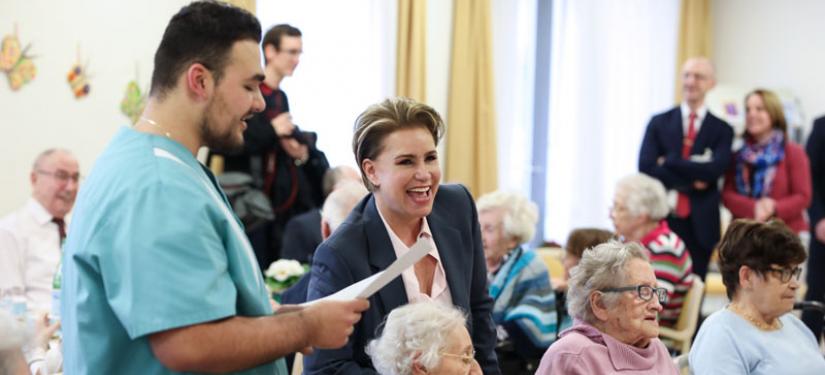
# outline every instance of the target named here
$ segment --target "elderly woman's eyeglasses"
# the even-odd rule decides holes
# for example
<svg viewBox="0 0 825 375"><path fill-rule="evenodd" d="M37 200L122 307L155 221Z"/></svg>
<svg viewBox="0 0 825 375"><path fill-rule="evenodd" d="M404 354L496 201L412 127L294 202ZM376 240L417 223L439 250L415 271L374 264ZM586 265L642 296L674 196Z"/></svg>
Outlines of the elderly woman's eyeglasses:
<svg viewBox="0 0 825 375"><path fill-rule="evenodd" d="M476 353L474 349L469 353L465 354L457 354L445 352L438 353L444 356L445 356L457 358L461 360L463 364L468 365L472 364L475 359L475 355Z"/></svg>
<svg viewBox="0 0 825 375"><path fill-rule="evenodd" d="M636 291L639 298L645 301L650 301L655 294L660 304L666 304L668 297L666 288L658 288L647 285L639 285L637 286L628 286L624 287L610 288L601 289L598 291L605 292L615 292Z"/></svg>
<svg viewBox="0 0 825 375"><path fill-rule="evenodd" d="M775 268L771 267L768 271L773 272L779 278L782 283L788 283L792 277L797 280L799 280L802 271L802 267L788 268Z"/></svg>

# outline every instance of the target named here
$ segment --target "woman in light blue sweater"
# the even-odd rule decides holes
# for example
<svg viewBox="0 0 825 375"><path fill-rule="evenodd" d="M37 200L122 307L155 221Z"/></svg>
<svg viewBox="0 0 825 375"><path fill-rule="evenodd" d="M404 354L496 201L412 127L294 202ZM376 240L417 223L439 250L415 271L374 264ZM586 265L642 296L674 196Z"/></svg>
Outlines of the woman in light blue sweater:
<svg viewBox="0 0 825 375"><path fill-rule="evenodd" d="M789 313L792 309L799 284L800 264L807 258L804 249L797 235L780 222L762 223L750 220L736 220L729 226L718 247L722 277L731 303L724 309L713 314L703 323L689 355L690 367L694 374L723 374L727 375L744 374L825 374L825 361L810 330L798 319Z"/></svg>

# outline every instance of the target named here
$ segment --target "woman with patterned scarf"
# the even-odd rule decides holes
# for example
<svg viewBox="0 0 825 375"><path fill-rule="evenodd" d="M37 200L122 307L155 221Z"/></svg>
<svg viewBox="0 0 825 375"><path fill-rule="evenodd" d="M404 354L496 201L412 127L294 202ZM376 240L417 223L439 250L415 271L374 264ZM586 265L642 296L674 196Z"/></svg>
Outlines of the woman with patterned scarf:
<svg viewBox="0 0 825 375"><path fill-rule="evenodd" d="M557 337L558 320L555 293L551 285L548 270L542 259L533 251L521 245L533 237L538 218L538 210L535 204L518 194L498 191L483 196L477 201L484 251L488 270L489 292L494 301L492 316L497 327L498 343L496 350L502 374L533 374L542 355Z"/></svg>
<svg viewBox="0 0 825 375"><path fill-rule="evenodd" d="M803 213L811 202L811 178L808 159L802 147L787 139L787 126L781 102L774 92L758 88L745 97L746 117L746 127L744 135L744 145L734 155L726 176L722 197L723 203L731 212L734 218L750 218L762 222L774 217L781 219L797 234L808 230L807 220Z"/></svg>

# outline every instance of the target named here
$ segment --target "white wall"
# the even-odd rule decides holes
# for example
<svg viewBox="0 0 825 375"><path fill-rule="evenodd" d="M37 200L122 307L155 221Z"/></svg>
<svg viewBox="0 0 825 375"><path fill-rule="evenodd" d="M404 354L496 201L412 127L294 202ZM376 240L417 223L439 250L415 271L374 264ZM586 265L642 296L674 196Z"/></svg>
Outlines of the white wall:
<svg viewBox="0 0 825 375"><path fill-rule="evenodd" d="M493 0L491 5L492 21L494 89L497 133L498 189L517 192L529 197L531 193L531 179L534 169L532 143L534 115L535 78L536 56L537 0ZM518 152L508 152L504 150L518 150Z"/></svg>
<svg viewBox="0 0 825 375"><path fill-rule="evenodd" d="M0 161L4 169L0 176L0 216L22 204L31 193L28 177L33 159L43 149L58 146L68 148L78 156L82 173L88 173L94 161L119 126L129 125L129 120L120 113L119 106L127 83L135 78L136 65L142 87L147 90L151 76L153 55L168 20L188 0L172 0L117 1L91 0L57 1L38 0L15 1L3 0L0 4L0 35L13 34L15 22L22 45L31 44L29 54L35 57L37 76L32 82L13 93L4 77L0 77L0 132ZM76 101L65 78L76 59L79 44L82 62L88 61L91 89L88 97Z"/></svg>
<svg viewBox="0 0 825 375"><path fill-rule="evenodd" d="M5 171L0 176L0 216L20 206L31 193L28 176L33 158L43 149L58 146L72 150L78 157L82 174L88 174L94 162L118 128L129 124L128 119L120 113L119 106L127 83L135 78L137 65L141 87L148 91L153 65L153 56L169 18L191 0L76 0L71 2L39 0L0 0L0 36L12 33L16 21L22 44L32 43L30 54L36 56L37 78L19 91L12 93L4 77L0 77L0 131L0 160ZM353 163L348 139L355 116L368 105L394 93L394 74L396 9L394 1L366 0L342 2L335 0L289 1L282 0L257 0L259 14L264 30L277 22L292 22L304 31L305 54L295 76L283 81L298 123L322 134L318 145L327 152L332 164ZM429 57L431 82L430 100L441 112L445 109L451 23L452 1L431 3L429 13L432 51ZM80 100L75 100L66 81L66 75L76 59L78 42L84 63L88 59L92 94ZM318 114L330 110L316 104L356 100L346 113L335 115L335 121L314 121ZM370 41L353 38L353 33L369 29ZM356 63L369 72L346 68ZM338 43L338 49L332 50L325 43ZM331 142L345 143L345 147L332 147ZM355 11L362 11L355 18L346 14Z"/></svg>
<svg viewBox="0 0 825 375"><path fill-rule="evenodd" d="M126 83L135 78L136 65L142 88L148 89L153 55L168 18L189 0L149 0L139 1L113 0L76 0L69 2L41 0L1 0L0 5L0 36L12 33L16 22L21 43L32 45L30 52L38 69L37 79L17 92L11 92L5 77L0 77L0 131L0 161L4 173L0 174L0 216L20 205L30 194L28 174L32 160L38 152L48 147L61 146L73 150L79 158L82 173L88 173L94 161L119 126L127 125L128 121L118 110ZM818 93L825 84L822 68L825 64L825 24L819 21L825 11L825 1L811 0L780 1L770 0L717 0L713 2L714 24L714 58L717 64L720 82L745 87L764 86L794 92L800 97L807 125L816 116L825 114L825 96ZM452 1L430 1L428 5L428 77L428 102L446 117L447 91L452 14ZM66 82L66 74L75 61L79 43L83 62L88 60L92 91L87 98L75 101ZM264 6L268 0L257 0Z"/></svg>
<svg viewBox="0 0 825 375"><path fill-rule="evenodd" d="M825 96L821 93L825 85L825 23L822 19L825 14L825 1L812 0L779 1L775 0L715 0L713 4L714 50L714 59L717 65L719 83L752 89L758 87L787 91L794 94L800 99L805 128L809 128L814 117L825 115Z"/></svg>
<svg viewBox="0 0 825 375"><path fill-rule="evenodd" d="M293 76L285 78L281 86L288 95L291 113L295 122L304 130L310 130L318 133L318 148L323 151L332 166L343 164L355 166L350 139L355 118L368 106L394 94L395 90L396 21L397 9L395 1L373 0L342 1L334 0L258 0L257 13L264 32L278 23L289 23L301 30L304 52Z"/></svg>

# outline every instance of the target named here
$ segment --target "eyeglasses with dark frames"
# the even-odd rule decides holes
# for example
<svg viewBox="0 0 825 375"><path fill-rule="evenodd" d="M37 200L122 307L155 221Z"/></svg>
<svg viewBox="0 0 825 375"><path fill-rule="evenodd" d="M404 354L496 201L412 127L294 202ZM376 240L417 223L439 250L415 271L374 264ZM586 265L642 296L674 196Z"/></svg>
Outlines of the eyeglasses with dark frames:
<svg viewBox="0 0 825 375"><path fill-rule="evenodd" d="M611 288L600 289L601 292L615 292L636 291L639 298L645 301L650 301L655 294L660 304L666 304L668 299L667 289L659 287L659 288L646 285L639 285L635 286L630 286Z"/></svg>
<svg viewBox="0 0 825 375"><path fill-rule="evenodd" d="M778 277L782 283L789 283L792 277L798 281L800 277L802 271L802 267L788 268L776 268L772 267L767 270L778 276Z"/></svg>

